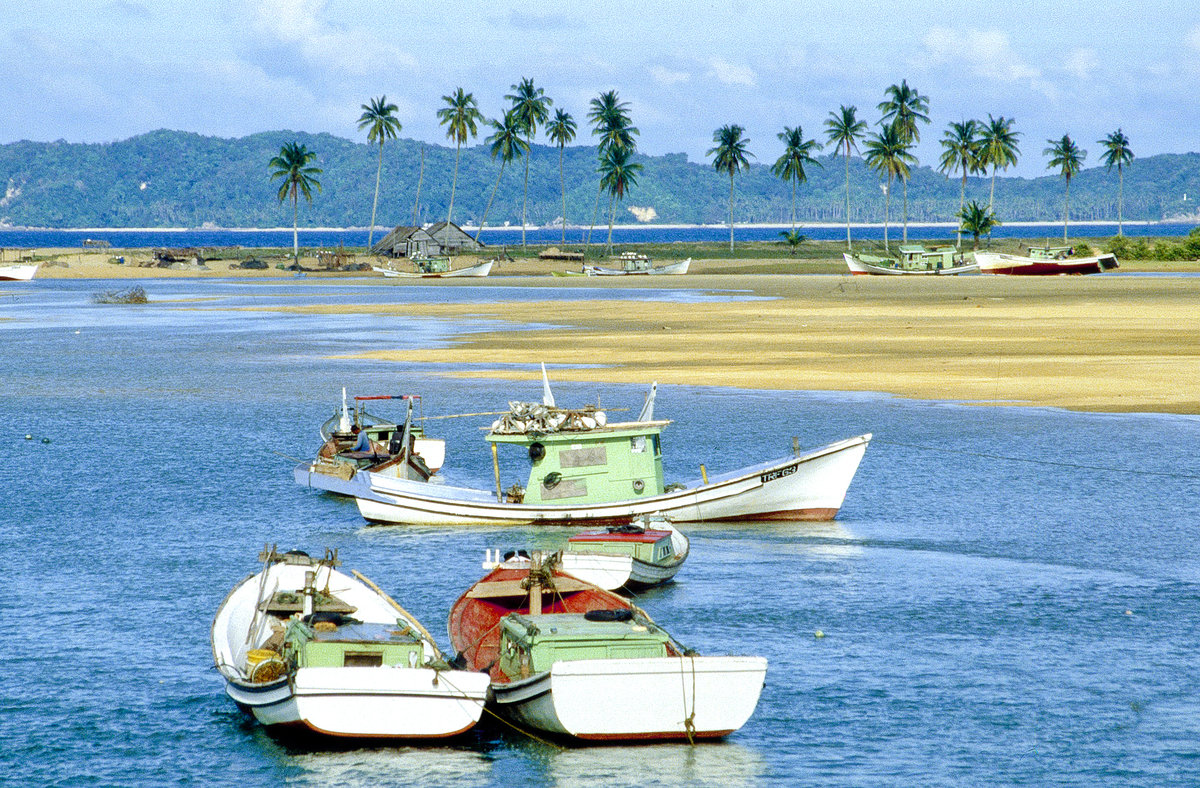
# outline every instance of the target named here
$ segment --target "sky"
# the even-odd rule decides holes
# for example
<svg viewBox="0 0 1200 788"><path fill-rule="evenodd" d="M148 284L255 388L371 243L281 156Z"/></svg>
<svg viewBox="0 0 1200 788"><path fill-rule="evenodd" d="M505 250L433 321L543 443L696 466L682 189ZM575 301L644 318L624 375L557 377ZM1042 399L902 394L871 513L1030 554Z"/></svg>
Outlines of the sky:
<svg viewBox="0 0 1200 788"><path fill-rule="evenodd" d="M1086 167L1099 164L1100 139L1120 127L1139 156L1200 151L1200 12L1189 3L1043 0L865 2L861 0L692 0L688 2L461 0L191 0L187 3L132 0L4 0L0 38L0 141L109 142L165 127L227 138L283 128L363 140L356 123L363 103L382 94L398 106L404 137L449 145L435 112L458 86L474 94L484 115L497 117L517 80L528 77L578 122L585 142L588 100L614 89L629 106L642 153L685 153L692 161L706 161L715 128L735 123L744 127L757 162L769 164L783 152L777 133L800 124L807 137L824 138L823 121L841 105L852 105L873 125L886 88L903 80L929 98L931 124L922 128L917 154L923 164L937 164L939 139L949 122L992 115L1014 118L1023 155L1011 174L1033 177L1046 174L1046 140L1068 134L1088 153Z"/></svg>

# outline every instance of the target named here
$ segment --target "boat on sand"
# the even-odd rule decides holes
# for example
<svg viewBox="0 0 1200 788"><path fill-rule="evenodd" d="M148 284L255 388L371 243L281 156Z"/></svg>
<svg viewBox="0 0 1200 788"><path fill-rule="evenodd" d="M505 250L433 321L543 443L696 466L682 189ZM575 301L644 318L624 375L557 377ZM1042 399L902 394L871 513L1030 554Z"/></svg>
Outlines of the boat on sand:
<svg viewBox="0 0 1200 788"><path fill-rule="evenodd" d="M593 742L706 739L723 737L742 727L755 710L764 682L768 661L754 656L700 656L681 645L640 610L621 597L576 579L536 551L527 561L499 564L459 598L450 612L449 630L458 666L486 672L491 679L491 703L498 713L520 725L576 741Z"/></svg>
<svg viewBox="0 0 1200 788"><path fill-rule="evenodd" d="M18 264L0 264L0 281L28 281L33 279L41 263L20 263Z"/></svg>
<svg viewBox="0 0 1200 788"><path fill-rule="evenodd" d="M953 275L979 273L979 267L974 259L951 246L928 249L918 245L900 245L898 258L881 257L872 255L843 253L844 259L852 275Z"/></svg>
<svg viewBox="0 0 1200 788"><path fill-rule="evenodd" d="M390 278L447 278L470 277L487 277L496 261L489 260L456 269L452 267L452 260L448 257L413 257L412 261L415 271L403 271L388 265L372 265L372 270Z"/></svg>
<svg viewBox="0 0 1200 788"><path fill-rule="evenodd" d="M261 723L272 728L333 737L407 739L441 738L464 732L478 723L487 696L488 677L480 673L451 669L425 628L372 582L356 572L352 576L339 572L336 551L315 559L302 552L278 553L272 546L259 555L264 569L238 583L219 607L210 630L214 660L229 697Z"/></svg>
<svg viewBox="0 0 1200 788"><path fill-rule="evenodd" d="M1042 247L1029 247L1029 256L1022 256L985 252L976 252L981 273L1007 275L1074 275L1095 274L1118 268L1119 264L1114 254L1108 253L1077 258L1074 248L1069 246L1048 246Z"/></svg>
<svg viewBox="0 0 1200 788"><path fill-rule="evenodd" d="M676 262L657 266L652 265L651 260L647 256L634 252L622 252L617 261L619 267L608 267L593 265L583 265L583 273L589 276L655 275L681 275L686 274L690 266L691 258Z"/></svg>

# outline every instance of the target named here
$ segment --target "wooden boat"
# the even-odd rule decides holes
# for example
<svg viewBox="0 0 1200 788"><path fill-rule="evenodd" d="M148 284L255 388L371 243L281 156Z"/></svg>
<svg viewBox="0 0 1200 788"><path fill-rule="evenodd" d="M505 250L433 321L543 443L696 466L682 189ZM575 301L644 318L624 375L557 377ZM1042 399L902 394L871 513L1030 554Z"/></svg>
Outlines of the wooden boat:
<svg viewBox="0 0 1200 788"><path fill-rule="evenodd" d="M670 582L687 559L690 545L686 536L663 519L648 517L637 523L581 532L569 538L562 556L563 568L571 575L606 589L626 588L638 590Z"/></svg>
<svg viewBox="0 0 1200 788"><path fill-rule="evenodd" d="M413 420L413 402L420 402L419 395L393 395L355 396L353 408L347 406L346 392L343 388L341 409L322 424L320 431L322 442L313 461L299 463L293 470L294 479L300 485L348 496L360 491L361 481L355 479L364 470L387 476L425 482L442 467L445 454L445 441L425 437L423 428ZM366 412L364 402L398 400L407 403L406 417L396 424Z"/></svg>
<svg viewBox="0 0 1200 788"><path fill-rule="evenodd" d="M0 281L28 281L33 279L41 263L22 263L20 264L0 264Z"/></svg>
<svg viewBox="0 0 1200 788"><path fill-rule="evenodd" d="M422 483L368 472L369 493L355 494L361 516L372 522L431 525L470 524L621 525L655 513L677 523L746 520L830 520L836 515L872 435L867 434L710 478L701 465L701 479L683 484L665 485L661 449L661 431L671 422L653 419L645 408L636 422L608 423L604 412L591 407L573 410L550 405L513 402L510 412L495 422L485 438L493 447L496 491ZM526 486L500 490L499 446L518 447L531 463Z"/></svg>
<svg viewBox="0 0 1200 788"><path fill-rule="evenodd" d="M975 253L982 273L1008 275L1073 275L1094 274L1118 268L1119 264L1114 254L1109 253L1085 257L1075 257L1073 248L1069 246L1048 246L1042 247L1029 247L1029 256L1021 256L984 252Z"/></svg>
<svg viewBox="0 0 1200 788"><path fill-rule="evenodd" d="M843 253L844 259L852 275L954 275L979 273L979 267L975 260L952 247L937 247L928 250L918 245L900 245L898 259L862 254Z"/></svg>
<svg viewBox="0 0 1200 788"><path fill-rule="evenodd" d="M454 269L450 257L413 257L412 261L414 265L415 271L402 271L389 266L380 266L372 265L372 269L386 277L399 278L445 278L468 277L486 277L495 263L494 260L483 261L471 266Z"/></svg>
<svg viewBox="0 0 1200 788"><path fill-rule="evenodd" d="M222 602L212 623L211 642L216 667L226 681L225 693L266 727L337 737L408 739L442 738L466 731L479 721L487 697L488 676L450 668L424 626L358 572L352 577L334 569L340 564L334 551L317 560L301 552L280 553L269 547L259 557L265 568L239 583Z"/></svg>
<svg viewBox="0 0 1200 788"><path fill-rule="evenodd" d="M755 709L765 680L767 661L760 657L701 657L680 645L641 611L622 598L573 577L537 552L527 562L500 564L461 596L450 611L449 630L459 666L487 672L491 679L491 701L498 712L520 725L581 741L693 740L726 736L744 725Z"/></svg>
<svg viewBox="0 0 1200 788"><path fill-rule="evenodd" d="M606 267L591 265L583 265L583 273L590 276L649 275L679 275L686 274L691 262L691 258L673 263L657 266L653 266L650 259L644 255L633 252L622 252L618 258L619 268Z"/></svg>

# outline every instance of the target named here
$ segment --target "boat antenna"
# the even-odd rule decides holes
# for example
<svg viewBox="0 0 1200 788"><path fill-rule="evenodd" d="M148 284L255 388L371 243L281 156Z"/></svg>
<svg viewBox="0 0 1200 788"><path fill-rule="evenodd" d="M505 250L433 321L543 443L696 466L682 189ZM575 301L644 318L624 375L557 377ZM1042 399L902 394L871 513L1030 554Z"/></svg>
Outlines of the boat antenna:
<svg viewBox="0 0 1200 788"><path fill-rule="evenodd" d="M650 390L647 395L642 409L638 417L637 421L642 422L648 422L653 420L653 414L657 385L656 381L651 384Z"/></svg>
<svg viewBox="0 0 1200 788"><path fill-rule="evenodd" d="M543 382L543 402L542 404L548 407L555 407L555 400L549 384L544 362L542 362L541 367Z"/></svg>

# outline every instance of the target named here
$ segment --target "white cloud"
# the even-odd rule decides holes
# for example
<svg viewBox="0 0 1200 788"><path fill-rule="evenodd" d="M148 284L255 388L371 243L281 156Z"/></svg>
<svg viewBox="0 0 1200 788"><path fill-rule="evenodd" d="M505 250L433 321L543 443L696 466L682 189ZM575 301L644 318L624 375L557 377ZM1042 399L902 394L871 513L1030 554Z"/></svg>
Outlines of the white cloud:
<svg viewBox="0 0 1200 788"><path fill-rule="evenodd" d="M944 65L957 66L964 63L969 72L978 77L1012 83L1022 83L1052 99L1058 95L1057 89L1044 78L1041 69L1027 62L1013 47L1007 33L996 30L958 29L935 27L926 34L923 41L927 55L917 61L930 65Z"/></svg>
<svg viewBox="0 0 1200 788"><path fill-rule="evenodd" d="M412 54L398 47L369 28L352 28L327 21L328 0L263 0L257 8L256 26L277 43L295 48L311 67L327 69L345 76L360 77L392 69L417 70L418 62Z"/></svg>
<svg viewBox="0 0 1200 788"><path fill-rule="evenodd" d="M722 83L732 85L742 85L753 88L757 83L755 72L747 66L734 64L719 58L714 58L709 61L710 73Z"/></svg>
<svg viewBox="0 0 1200 788"><path fill-rule="evenodd" d="M1071 51L1064 60L1063 67L1067 72L1081 80L1089 80L1100 66L1100 61L1095 50L1090 48L1082 48Z"/></svg>
<svg viewBox="0 0 1200 788"><path fill-rule="evenodd" d="M1188 47L1200 53L1200 25L1194 26L1196 27L1191 28L1185 38L1186 43Z"/></svg>
<svg viewBox="0 0 1200 788"><path fill-rule="evenodd" d="M685 72L671 70L661 66L654 66L649 69L650 76L659 84L665 86L670 86L682 83L687 83L690 79L690 75Z"/></svg>

